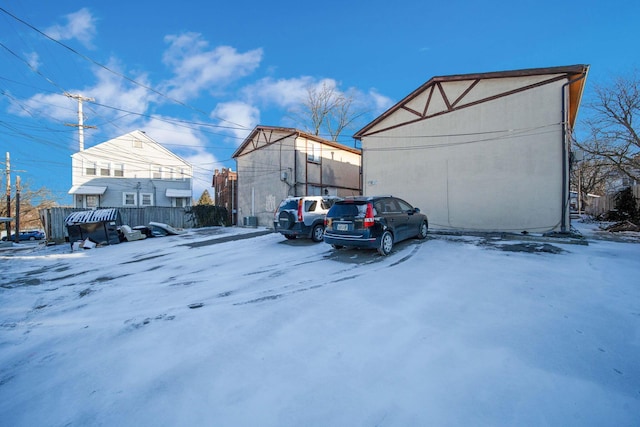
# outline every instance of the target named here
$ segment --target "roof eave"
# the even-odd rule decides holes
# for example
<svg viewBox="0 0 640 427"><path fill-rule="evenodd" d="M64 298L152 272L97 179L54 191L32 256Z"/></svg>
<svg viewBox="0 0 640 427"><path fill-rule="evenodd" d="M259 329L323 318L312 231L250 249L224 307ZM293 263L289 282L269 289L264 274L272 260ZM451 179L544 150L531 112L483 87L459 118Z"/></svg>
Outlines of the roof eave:
<svg viewBox="0 0 640 427"><path fill-rule="evenodd" d="M580 64L576 65L538 68L481 73L464 74L444 76L437 76L433 77L399 101L371 122L358 131L353 135L353 139L360 140L365 136L366 132L391 115L403 105L423 92L425 89L438 82L445 82L466 80L487 79L513 77L521 77L550 74L566 74L575 76L588 73L589 65Z"/></svg>

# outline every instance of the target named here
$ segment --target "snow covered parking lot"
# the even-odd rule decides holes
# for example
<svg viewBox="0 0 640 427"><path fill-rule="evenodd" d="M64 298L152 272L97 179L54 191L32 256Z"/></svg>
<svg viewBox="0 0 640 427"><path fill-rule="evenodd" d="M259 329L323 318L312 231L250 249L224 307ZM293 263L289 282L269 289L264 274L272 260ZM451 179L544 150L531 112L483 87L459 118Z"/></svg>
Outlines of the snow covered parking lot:
<svg viewBox="0 0 640 427"><path fill-rule="evenodd" d="M59 426L68 425L171 426L194 425L239 426L468 426L472 425L633 426L640 421L640 244L589 239L589 246L510 241L488 242L482 238L430 235L428 240L399 243L389 257L380 257L373 251L345 250L336 253L329 245L287 241L277 233L213 244L209 240L254 231L243 229L211 229L71 253L68 245L0 253L0 424L10 426ZM515 243L529 247L530 251L500 250ZM591 225L580 226L588 236Z"/></svg>

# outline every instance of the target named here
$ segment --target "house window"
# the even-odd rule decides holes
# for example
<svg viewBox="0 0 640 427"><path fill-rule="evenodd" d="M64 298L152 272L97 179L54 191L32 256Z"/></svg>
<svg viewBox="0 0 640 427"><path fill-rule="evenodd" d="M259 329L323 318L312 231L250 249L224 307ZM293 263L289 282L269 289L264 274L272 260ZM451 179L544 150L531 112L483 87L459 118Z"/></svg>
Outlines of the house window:
<svg viewBox="0 0 640 427"><path fill-rule="evenodd" d="M152 178L155 179L162 179L162 167L160 166L154 166L153 169L152 174Z"/></svg>
<svg viewBox="0 0 640 427"><path fill-rule="evenodd" d="M173 198L173 204L172 202L173 207L185 207L189 206L189 199L187 198Z"/></svg>
<svg viewBox="0 0 640 427"><path fill-rule="evenodd" d="M143 148L142 143L142 141L135 139L134 140L133 138L132 143L133 148Z"/></svg>
<svg viewBox="0 0 640 427"><path fill-rule="evenodd" d="M180 171L180 178L182 181L186 180L186 172L184 168L181 168Z"/></svg>
<svg viewBox="0 0 640 427"><path fill-rule="evenodd" d="M141 205L144 206L153 206L153 194L151 193L141 193L140 198L141 196Z"/></svg>
<svg viewBox="0 0 640 427"><path fill-rule="evenodd" d="M137 197L136 193L123 193L123 206L137 206Z"/></svg>
<svg viewBox="0 0 640 427"><path fill-rule="evenodd" d="M108 163L101 163L100 166L100 176L110 176L110 164Z"/></svg>
<svg viewBox="0 0 640 427"><path fill-rule="evenodd" d="M320 144L315 143L311 142L308 142L307 151L307 160L310 162L316 163L320 163L321 154L320 149L321 151L321 147Z"/></svg>
<svg viewBox="0 0 640 427"><path fill-rule="evenodd" d="M88 208L94 208L98 207L99 197L100 196L94 195L86 195L85 198L85 207Z"/></svg>
<svg viewBox="0 0 640 427"><path fill-rule="evenodd" d="M168 168L167 177L168 179L173 180L175 179L175 172L173 168Z"/></svg>
<svg viewBox="0 0 640 427"><path fill-rule="evenodd" d="M124 164L120 164L116 163L114 166L114 176L117 177L124 177Z"/></svg>
<svg viewBox="0 0 640 427"><path fill-rule="evenodd" d="M90 176L94 176L97 174L97 170L96 163L94 162L86 162L85 167L85 175Z"/></svg>

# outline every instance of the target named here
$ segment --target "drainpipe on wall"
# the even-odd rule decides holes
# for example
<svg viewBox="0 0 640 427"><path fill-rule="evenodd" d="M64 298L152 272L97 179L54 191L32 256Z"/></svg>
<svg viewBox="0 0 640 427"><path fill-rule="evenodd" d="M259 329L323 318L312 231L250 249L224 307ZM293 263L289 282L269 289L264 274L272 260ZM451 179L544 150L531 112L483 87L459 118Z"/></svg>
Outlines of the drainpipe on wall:
<svg viewBox="0 0 640 427"><path fill-rule="evenodd" d="M156 207L158 205L157 198L157 189L153 180L151 179L150 178L150 182L153 189L153 203Z"/></svg>
<svg viewBox="0 0 640 427"><path fill-rule="evenodd" d="M587 72L583 72L581 76L577 78L564 83L561 90L562 100L562 116L561 120L562 128L562 187L561 232L567 232L567 226L566 217L567 207L569 202L568 197L569 176L568 175L568 150L569 146L567 142L567 127L568 125L566 107L566 97L565 93L568 86L585 78Z"/></svg>
<svg viewBox="0 0 640 427"><path fill-rule="evenodd" d="M140 195L141 183L139 182L136 183L135 189L137 190L136 194L137 199L136 200L136 206L139 207L140 205Z"/></svg>

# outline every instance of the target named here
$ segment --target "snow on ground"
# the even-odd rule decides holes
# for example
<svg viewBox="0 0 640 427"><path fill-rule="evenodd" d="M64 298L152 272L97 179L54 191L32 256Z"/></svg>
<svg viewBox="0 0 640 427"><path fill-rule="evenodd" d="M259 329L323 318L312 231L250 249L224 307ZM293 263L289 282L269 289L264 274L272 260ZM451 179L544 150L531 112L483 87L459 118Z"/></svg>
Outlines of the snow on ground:
<svg viewBox="0 0 640 427"><path fill-rule="evenodd" d="M432 234L427 240L400 243L389 257L381 257L373 251L332 249L328 244L286 240L276 233L213 244L213 240L256 230L215 228L71 253L68 245L0 252L0 424L8 426L165 426L200 425L233 426L482 426L486 425L533 426L636 426L640 417L640 244L591 239L588 246L567 243L502 240ZM590 224L579 224L586 236L593 236Z"/></svg>

